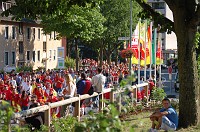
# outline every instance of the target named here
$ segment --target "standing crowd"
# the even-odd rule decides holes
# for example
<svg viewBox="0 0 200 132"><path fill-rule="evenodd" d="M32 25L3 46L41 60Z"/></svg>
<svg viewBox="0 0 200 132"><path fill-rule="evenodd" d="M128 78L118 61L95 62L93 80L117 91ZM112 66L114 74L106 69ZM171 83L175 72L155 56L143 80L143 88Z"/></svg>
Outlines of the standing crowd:
<svg viewBox="0 0 200 132"><path fill-rule="evenodd" d="M90 93L90 89L93 85L95 92L102 92L103 88L108 88L111 86L119 84L120 81L127 76L129 72L128 69L128 65L124 63L116 64L113 62L109 66L104 60L102 68L98 68L98 64L95 60L89 59L84 59L80 61L82 65L79 71L74 71L74 69L62 70L57 71L53 70L48 70L44 72L42 71L24 72L16 73L13 71L9 74L3 72L0 76L0 100L4 100L9 102L16 112L22 111L34 107L40 106L50 102L50 103L59 101L73 97L77 94L81 95ZM53 116L60 117L60 109L58 108L51 111ZM94 106L98 107L99 104L93 103ZM93 98L92 101L96 101Z"/></svg>

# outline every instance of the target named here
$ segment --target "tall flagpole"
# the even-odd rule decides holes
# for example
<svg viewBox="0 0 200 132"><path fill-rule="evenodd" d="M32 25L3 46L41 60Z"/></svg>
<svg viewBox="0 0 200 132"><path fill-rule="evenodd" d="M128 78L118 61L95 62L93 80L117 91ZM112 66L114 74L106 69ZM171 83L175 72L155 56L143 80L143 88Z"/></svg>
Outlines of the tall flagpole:
<svg viewBox="0 0 200 132"><path fill-rule="evenodd" d="M145 39L144 44L145 44L144 49L145 47L144 51L145 49L144 56L145 56L144 59L145 60L144 67L144 81L146 81L146 44L147 46L146 41L146 39L147 35L146 37L147 29L147 20L145 20L145 33L144 31L145 35Z"/></svg>
<svg viewBox="0 0 200 132"><path fill-rule="evenodd" d="M132 0L130 0L130 49L132 45ZM132 61L130 56L129 67L129 73L131 76L132 68Z"/></svg>
<svg viewBox="0 0 200 132"><path fill-rule="evenodd" d="M141 59L140 54L140 34L141 30L140 32L141 28L140 30L141 26L140 28L141 24L141 19L139 19L139 32L138 45L138 84L140 84L140 57Z"/></svg>
<svg viewBox="0 0 200 132"><path fill-rule="evenodd" d="M155 82L155 87L156 85L156 77L157 79L156 74L156 52L157 38L157 28L155 28L154 31L154 58L155 58L154 62L155 60L154 64L155 64L154 68Z"/></svg>
<svg viewBox="0 0 200 132"><path fill-rule="evenodd" d="M152 71L151 73L152 69L152 22L150 22L150 45L149 49L150 57L150 69L149 67L150 71L150 79L152 76Z"/></svg>

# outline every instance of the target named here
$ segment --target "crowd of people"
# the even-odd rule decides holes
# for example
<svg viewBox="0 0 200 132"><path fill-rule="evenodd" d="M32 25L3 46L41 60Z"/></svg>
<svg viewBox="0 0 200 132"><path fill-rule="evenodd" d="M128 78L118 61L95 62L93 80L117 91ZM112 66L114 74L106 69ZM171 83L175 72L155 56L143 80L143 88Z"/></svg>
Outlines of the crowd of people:
<svg viewBox="0 0 200 132"><path fill-rule="evenodd" d="M98 63L92 59L83 59L81 61L82 65L79 71L75 71L71 68L67 70L61 70L57 71L53 70L42 71L24 72L24 71L17 73L14 70L10 73L2 73L0 76L0 100L5 100L9 102L16 112L17 112L29 109L32 104L43 105L49 102L51 103L66 99L72 97L73 97L77 94L83 95L88 93L92 85L95 89L95 92L101 92L104 88L108 88L113 85L119 84L120 81L127 76L129 72L128 69L128 65L124 63L116 64L112 61L111 65L107 64L104 60L101 68L98 67ZM56 109L53 111L52 109L52 114L60 118L60 110ZM139 90L138 94L138 98L143 98L141 93L145 93Z"/></svg>

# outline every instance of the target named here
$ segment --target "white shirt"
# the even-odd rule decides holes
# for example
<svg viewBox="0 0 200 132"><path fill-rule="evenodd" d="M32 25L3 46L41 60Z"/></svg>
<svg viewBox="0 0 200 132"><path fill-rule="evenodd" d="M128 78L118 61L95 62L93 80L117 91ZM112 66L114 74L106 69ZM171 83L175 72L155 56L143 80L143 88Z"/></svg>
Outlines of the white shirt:
<svg viewBox="0 0 200 132"><path fill-rule="evenodd" d="M106 78L103 74L99 73L101 74L98 74L92 77L92 82L93 86L96 86L95 92L102 92L104 88L106 80Z"/></svg>

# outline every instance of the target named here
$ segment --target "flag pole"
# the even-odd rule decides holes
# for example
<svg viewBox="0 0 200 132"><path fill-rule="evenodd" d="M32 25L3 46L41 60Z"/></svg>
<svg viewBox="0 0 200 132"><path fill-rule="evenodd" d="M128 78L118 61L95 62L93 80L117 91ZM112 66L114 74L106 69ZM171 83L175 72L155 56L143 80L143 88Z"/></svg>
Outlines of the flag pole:
<svg viewBox="0 0 200 132"><path fill-rule="evenodd" d="M157 28L155 28L154 31L154 58L155 58L154 62L155 60L154 64L154 66L155 64L154 69L155 83L155 87L156 85L156 78L157 80L156 71L156 67L157 69L156 64L156 52L157 38Z"/></svg>
<svg viewBox="0 0 200 132"><path fill-rule="evenodd" d="M140 54L140 32L141 28L140 30L141 26L140 28L141 24L141 19L139 19L139 32L138 45L138 84L140 84L140 57L141 59Z"/></svg>
<svg viewBox="0 0 200 132"><path fill-rule="evenodd" d="M144 56L145 56L144 61L145 59L144 68L144 81L146 81L146 44L147 46L146 41L146 39L147 35L146 37L147 29L147 20L145 20L145 33L144 31L145 35L145 41L144 42L145 46L144 49L145 47L144 51L145 49Z"/></svg>
<svg viewBox="0 0 200 132"><path fill-rule="evenodd" d="M130 49L132 45L132 0L130 0ZM129 67L129 73L131 76L132 68L132 61L130 56Z"/></svg>
<svg viewBox="0 0 200 132"><path fill-rule="evenodd" d="M152 69L152 22L150 22L150 45L149 49L150 59L150 68L149 66L150 72L150 79L152 76L152 71L151 73Z"/></svg>

